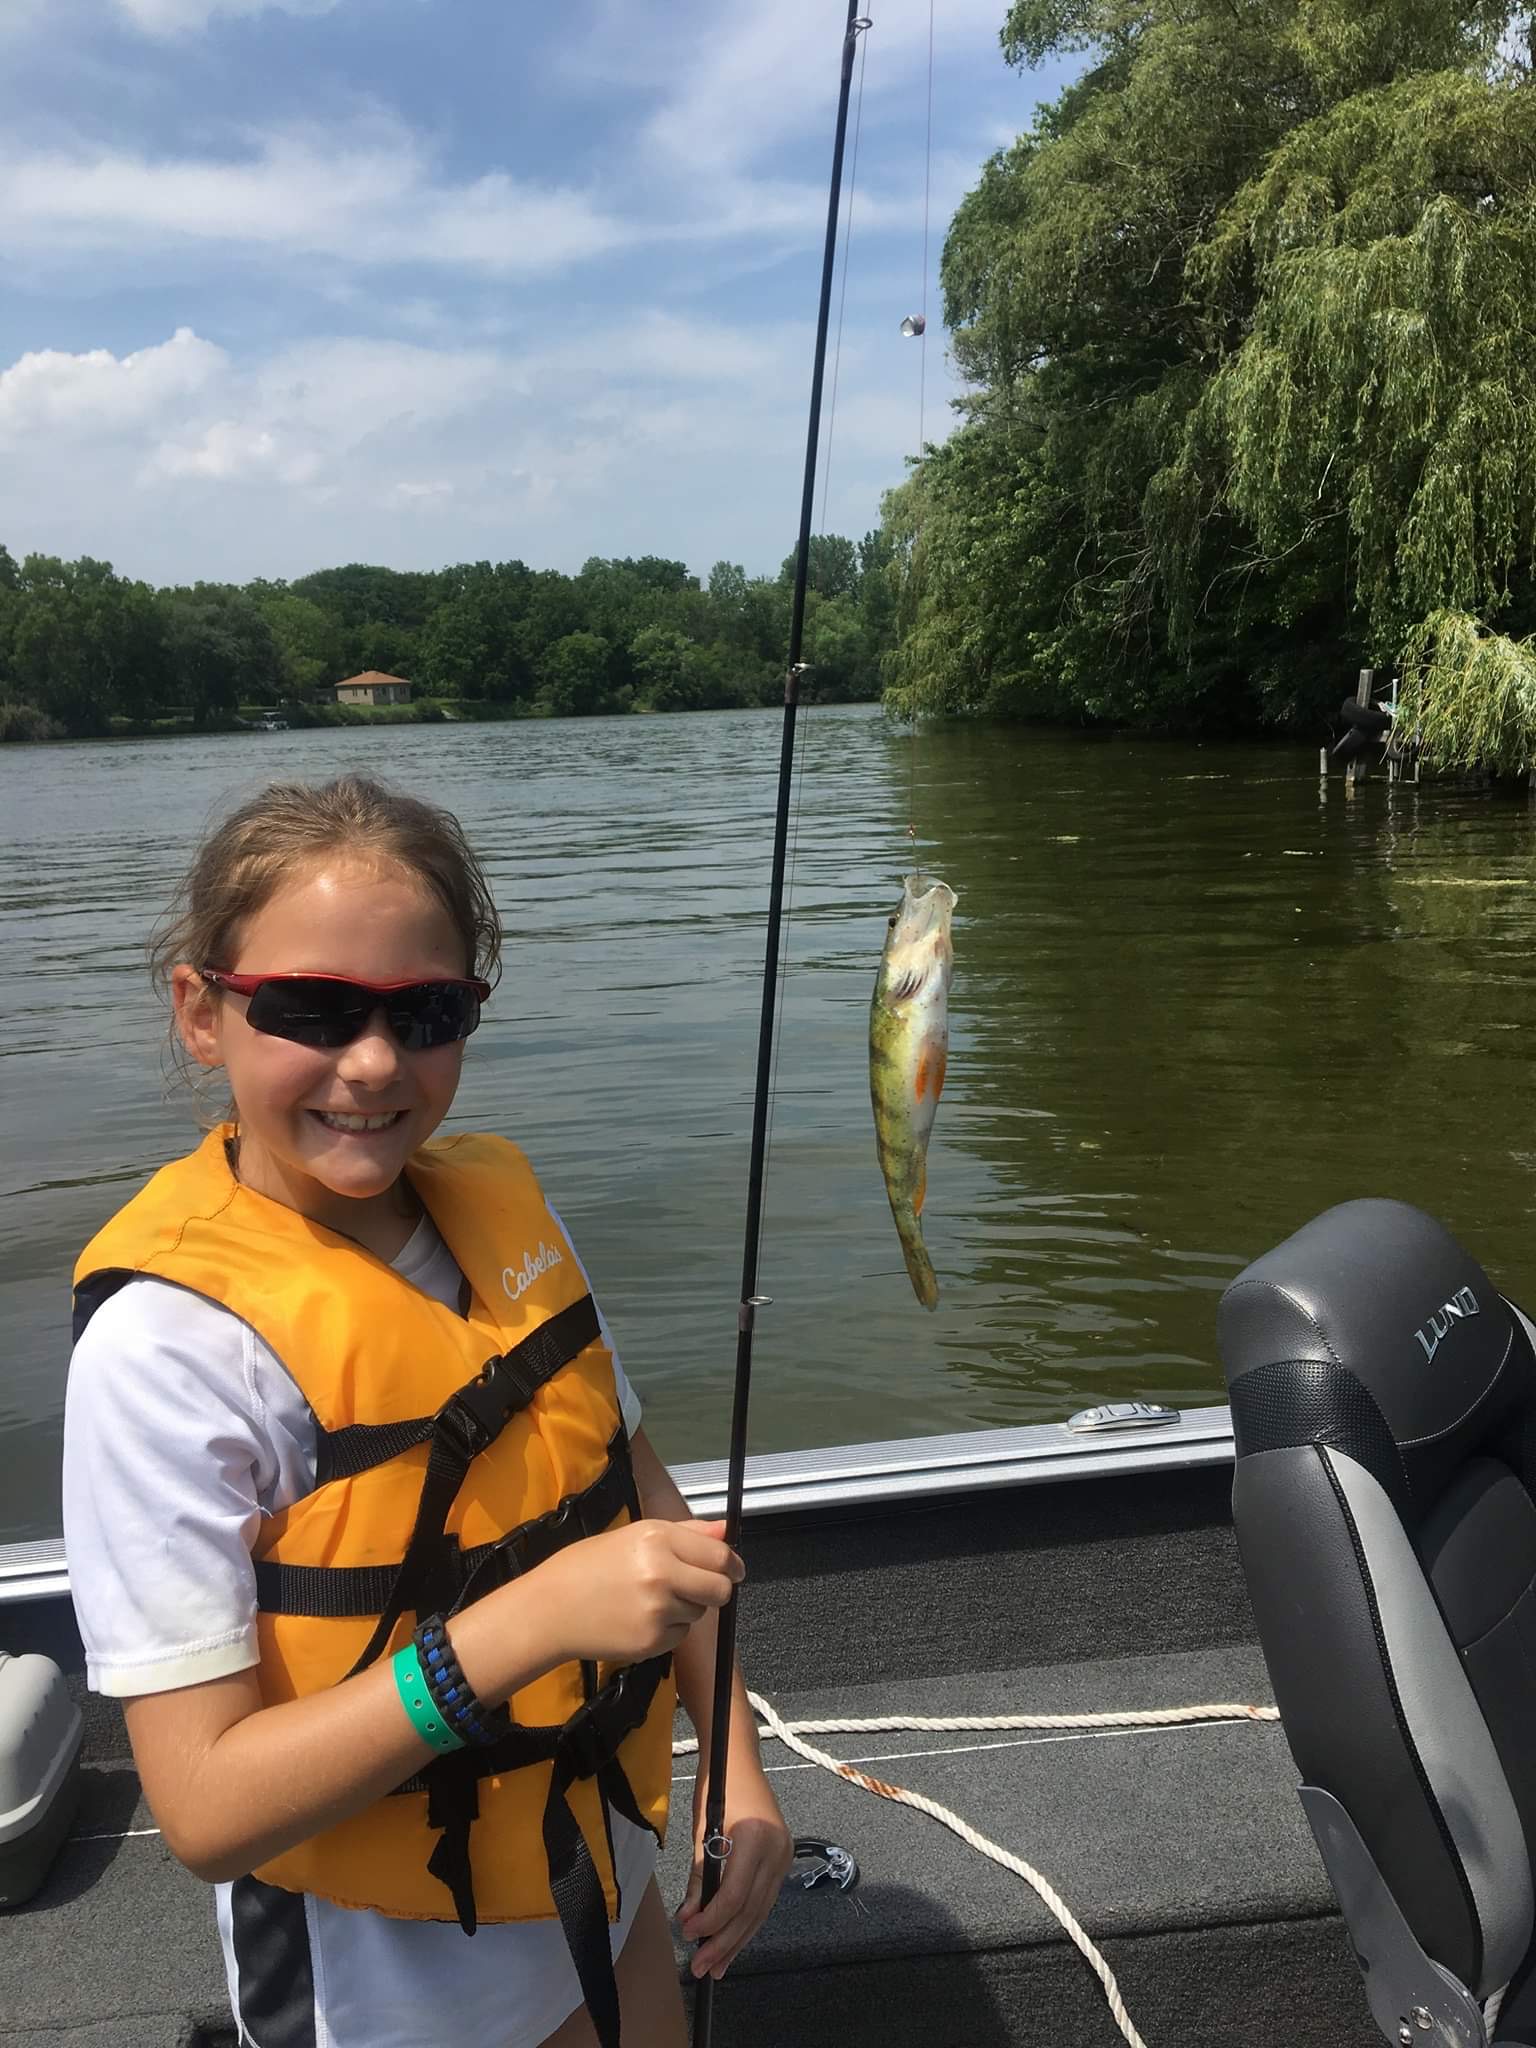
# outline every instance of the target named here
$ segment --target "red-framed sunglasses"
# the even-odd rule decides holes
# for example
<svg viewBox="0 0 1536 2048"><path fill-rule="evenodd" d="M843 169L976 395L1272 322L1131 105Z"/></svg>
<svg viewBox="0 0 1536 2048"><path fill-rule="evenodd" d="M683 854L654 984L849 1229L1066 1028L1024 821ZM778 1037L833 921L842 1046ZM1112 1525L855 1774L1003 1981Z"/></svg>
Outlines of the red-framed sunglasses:
<svg viewBox="0 0 1536 2048"><path fill-rule="evenodd" d="M380 982L322 974L285 972L246 974L203 968L203 980L249 999L246 1020L253 1030L308 1046L336 1050L360 1037L372 1016L382 1007L391 1030L404 1051L420 1051L464 1040L478 1027L481 1006L491 995L490 985L482 980L453 978Z"/></svg>

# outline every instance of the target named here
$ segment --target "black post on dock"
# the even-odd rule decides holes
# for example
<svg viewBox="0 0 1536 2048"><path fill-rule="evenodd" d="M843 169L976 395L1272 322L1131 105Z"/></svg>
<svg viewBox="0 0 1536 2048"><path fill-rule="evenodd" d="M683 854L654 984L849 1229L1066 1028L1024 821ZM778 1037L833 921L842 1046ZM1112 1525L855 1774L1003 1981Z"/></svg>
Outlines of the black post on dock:
<svg viewBox="0 0 1536 2048"><path fill-rule="evenodd" d="M1367 707L1371 704L1375 670L1369 667L1359 670L1356 697L1357 705ZM1345 778L1345 796L1353 797L1357 768L1357 759L1353 755L1347 764Z"/></svg>

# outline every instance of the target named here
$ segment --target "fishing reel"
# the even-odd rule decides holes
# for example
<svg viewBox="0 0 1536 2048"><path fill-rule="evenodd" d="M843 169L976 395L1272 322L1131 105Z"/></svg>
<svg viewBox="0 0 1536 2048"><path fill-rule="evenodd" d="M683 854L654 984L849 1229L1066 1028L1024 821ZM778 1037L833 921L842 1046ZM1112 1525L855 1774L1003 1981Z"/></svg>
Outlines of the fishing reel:
<svg viewBox="0 0 1536 2048"><path fill-rule="evenodd" d="M851 1852L837 1845L817 1838L795 1837L793 1846L796 1863L784 1881L785 1886L811 1891L824 1884L841 1892L848 1892L858 1883L860 1874L857 1862Z"/></svg>

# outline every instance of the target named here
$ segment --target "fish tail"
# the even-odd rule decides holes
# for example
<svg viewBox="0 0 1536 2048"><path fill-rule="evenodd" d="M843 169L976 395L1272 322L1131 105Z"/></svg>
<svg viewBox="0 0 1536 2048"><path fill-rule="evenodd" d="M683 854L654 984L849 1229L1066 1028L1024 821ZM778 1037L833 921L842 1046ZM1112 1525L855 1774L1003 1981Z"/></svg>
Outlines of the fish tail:
<svg viewBox="0 0 1536 2048"><path fill-rule="evenodd" d="M940 1298L936 1275L924 1243L915 1211L909 1206L896 1207L893 1203L893 1212L907 1270L918 1300L927 1310L934 1311Z"/></svg>

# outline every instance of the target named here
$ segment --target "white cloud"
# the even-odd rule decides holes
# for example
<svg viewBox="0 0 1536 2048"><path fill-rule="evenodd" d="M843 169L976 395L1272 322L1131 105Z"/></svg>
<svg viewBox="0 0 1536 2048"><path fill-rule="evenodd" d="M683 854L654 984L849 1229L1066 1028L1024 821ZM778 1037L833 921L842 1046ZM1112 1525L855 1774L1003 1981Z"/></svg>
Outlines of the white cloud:
<svg viewBox="0 0 1536 2048"><path fill-rule="evenodd" d="M227 372L228 359L223 350L182 326L168 341L118 358L105 348L74 354L53 350L30 351L0 373L0 444L40 430L66 437L132 431L192 399Z"/></svg>
<svg viewBox="0 0 1536 2048"><path fill-rule="evenodd" d="M145 471L148 476L207 478L216 481L270 478L289 485L311 481L319 466L319 456L311 449L297 447L269 428L227 418L213 421L194 440L165 440L153 453Z"/></svg>
<svg viewBox="0 0 1536 2048"><path fill-rule="evenodd" d="M805 318L765 326L689 319L658 305L558 342L542 336L489 347L338 336L299 343L246 363L190 329L120 359L106 350L30 353L0 373L0 534L15 551L91 553L158 582L295 574L336 561L374 558L404 567L517 554L534 565L574 569L591 552L678 554L701 572L724 553L758 571L775 568L790 546L799 494L811 337ZM842 525L863 531L915 438L914 360L896 337L863 331L844 342L831 499ZM945 429L938 365L929 363L929 434Z"/></svg>
<svg viewBox="0 0 1536 2048"><path fill-rule="evenodd" d="M243 158L219 160L78 149L29 152L0 148L0 248L48 260L89 252L142 258L145 251L212 244L231 254L259 250L355 265L426 264L509 276L542 274L596 256L633 235L576 189L516 180L498 171L462 183L440 178L417 140L397 121L374 118L341 136L293 129L256 135Z"/></svg>
<svg viewBox="0 0 1536 2048"><path fill-rule="evenodd" d="M0 253L27 260L40 276L89 268L98 282L120 265L166 264L180 255L301 267L325 296L345 301L359 272L408 265L490 281L550 276L643 245L779 243L783 250L818 246L827 212L825 185L776 175L754 177L723 162L705 184L682 165L663 166L661 185L647 185L638 168L624 186L628 214L593 188L521 178L497 169L466 180L444 176L421 140L393 116L373 114L327 130L291 126L247 133L240 148L216 156L173 155L89 145L38 147L0 140ZM854 209L858 235L921 223L921 159L894 182L865 166Z"/></svg>
<svg viewBox="0 0 1536 2048"><path fill-rule="evenodd" d="M269 10L298 15L320 15L331 11L341 0L114 0L118 12L146 34L164 37L204 30L215 16L229 17L255 15Z"/></svg>
<svg viewBox="0 0 1536 2048"><path fill-rule="evenodd" d="M666 158L712 178L779 153L787 138L815 135L815 173L820 175L830 153L831 114L837 97L844 21L827 0L778 0L773 8L721 10L711 2L694 8L699 31L687 40L681 63L674 35L661 38L672 64L666 98L646 124L647 139ZM875 21L855 55L854 87L864 75L863 119L867 127L898 114L920 167L925 134L925 100L913 87L926 82L930 12L927 0L888 0L870 9ZM934 18L936 64L949 61L966 44L985 45L995 53L1001 12L997 0L949 0ZM661 9L654 4L644 10L658 33ZM664 0L668 19L674 18L675 0Z"/></svg>
<svg viewBox="0 0 1536 2048"><path fill-rule="evenodd" d="M393 494L397 500L412 504L436 498L452 497L454 490L453 484L445 480L428 481L397 481L393 487Z"/></svg>
<svg viewBox="0 0 1536 2048"><path fill-rule="evenodd" d="M785 331L768 322L761 328L745 327L703 317L687 319L661 308L640 309L621 325L575 334L531 359L547 371L601 379L607 385L638 376L688 384L723 382L737 384L776 374L785 366Z"/></svg>

